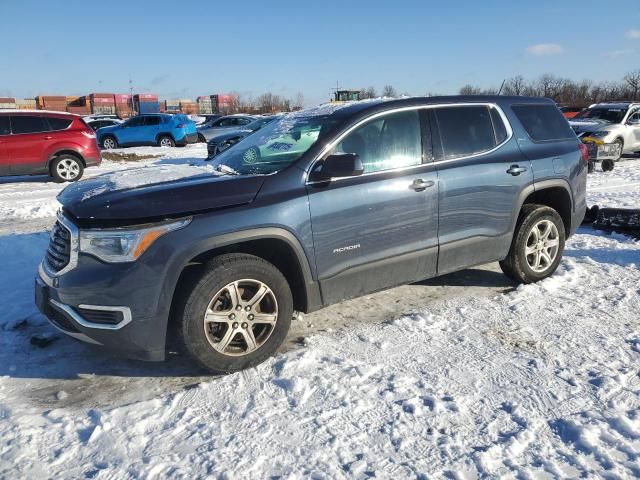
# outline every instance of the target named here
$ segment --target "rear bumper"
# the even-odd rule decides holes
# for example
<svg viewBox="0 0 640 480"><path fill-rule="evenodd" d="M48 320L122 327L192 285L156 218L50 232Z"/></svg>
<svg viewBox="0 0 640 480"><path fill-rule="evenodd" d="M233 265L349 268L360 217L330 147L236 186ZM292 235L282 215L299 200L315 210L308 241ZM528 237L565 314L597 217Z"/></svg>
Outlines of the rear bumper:
<svg viewBox="0 0 640 480"><path fill-rule="evenodd" d="M182 139L176 139L175 143L178 145L183 146L187 144L191 144L199 142L198 141L198 135L199 134L195 133L193 134L189 134L185 135Z"/></svg>
<svg viewBox="0 0 640 480"><path fill-rule="evenodd" d="M97 153L93 154L84 157L84 160L87 167L94 166L98 166L101 164L102 158L99 152L95 152Z"/></svg>

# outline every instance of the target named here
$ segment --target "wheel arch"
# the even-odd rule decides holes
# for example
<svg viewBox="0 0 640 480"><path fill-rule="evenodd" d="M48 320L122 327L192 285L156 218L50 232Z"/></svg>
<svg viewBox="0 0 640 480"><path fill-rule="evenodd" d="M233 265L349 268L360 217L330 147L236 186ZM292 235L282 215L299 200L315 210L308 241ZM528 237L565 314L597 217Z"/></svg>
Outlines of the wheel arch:
<svg viewBox="0 0 640 480"><path fill-rule="evenodd" d="M51 154L47 162L47 171L51 172L51 167L54 160L61 155L70 155L75 157L80 160L84 168L86 168L86 162L84 158L80 153L75 150L69 149L61 149L54 152L56 153Z"/></svg>
<svg viewBox="0 0 640 480"><path fill-rule="evenodd" d="M166 136L170 137L173 141L175 144L176 140L174 136L171 132L161 132L156 135L155 140L156 144L158 143L161 137Z"/></svg>
<svg viewBox="0 0 640 480"><path fill-rule="evenodd" d="M254 255L268 261L278 268L288 281L293 295L294 309L303 312L309 312L319 309L322 305L319 286L314 280L309 261L302 246L294 235L285 229L270 227L237 232L211 238L206 240L191 248L183 258L177 274L171 284L165 286L172 292L169 309L169 329L175 322L175 310L180 289L189 284L192 279L200 274L209 260L223 254L232 253L244 253Z"/></svg>
<svg viewBox="0 0 640 480"><path fill-rule="evenodd" d="M547 206L556 210L562 219L567 237L572 230L573 199L568 183L562 179L545 181L535 184L534 189L525 192L518 213L527 204L538 204Z"/></svg>

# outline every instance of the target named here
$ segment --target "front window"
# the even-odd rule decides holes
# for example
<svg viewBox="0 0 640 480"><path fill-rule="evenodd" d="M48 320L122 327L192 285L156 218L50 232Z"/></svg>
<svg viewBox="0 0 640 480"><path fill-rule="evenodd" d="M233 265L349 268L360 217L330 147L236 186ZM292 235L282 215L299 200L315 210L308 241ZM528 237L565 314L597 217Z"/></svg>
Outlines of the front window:
<svg viewBox="0 0 640 480"><path fill-rule="evenodd" d="M300 158L318 139L325 132L333 126L335 121L327 115L320 115L293 113L279 118L269 123L254 133L248 136L241 142L217 156L214 161L214 166L219 170L224 172L242 174L269 174L282 170Z"/></svg>
<svg viewBox="0 0 640 480"><path fill-rule="evenodd" d="M624 117L627 112L627 108L614 108L596 107L584 110L573 117L572 121L579 120L603 120L612 123L621 123Z"/></svg>

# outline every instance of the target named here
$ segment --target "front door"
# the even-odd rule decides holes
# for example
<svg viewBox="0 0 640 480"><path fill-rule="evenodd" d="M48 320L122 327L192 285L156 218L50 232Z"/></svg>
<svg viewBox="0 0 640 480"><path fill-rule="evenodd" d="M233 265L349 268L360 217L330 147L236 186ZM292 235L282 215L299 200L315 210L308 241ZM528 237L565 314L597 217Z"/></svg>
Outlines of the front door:
<svg viewBox="0 0 640 480"><path fill-rule="evenodd" d="M430 157L423 155L423 140L420 110L402 112L391 112L365 122L342 139L329 153L357 153L363 162L364 174L360 176L335 179L328 183L308 184L308 193L317 270L325 305L385 288L426 278L435 274L437 258L437 176Z"/></svg>
<svg viewBox="0 0 640 480"><path fill-rule="evenodd" d="M626 128L627 128L632 132L629 136L632 142L630 146L633 151L636 152L640 151L640 109L637 109L630 114L628 119Z"/></svg>
<svg viewBox="0 0 640 480"><path fill-rule="evenodd" d="M439 187L439 239L440 251L438 263L438 275L474 265L503 259L507 255L511 241L514 216L521 191L534 181L530 161L523 156L511 134L497 108L487 105L439 107L430 112L434 129L434 152L438 169Z"/></svg>
<svg viewBox="0 0 640 480"><path fill-rule="evenodd" d="M119 145L133 145L142 143L141 140L143 133L143 117L137 116L139 117L134 117L128 120L124 123L115 131Z"/></svg>
<svg viewBox="0 0 640 480"><path fill-rule="evenodd" d="M11 173L15 175L38 173L45 173L48 159L45 154L48 148L48 144L54 140L50 130L49 126L44 117L37 115L11 115L11 121L12 135L5 137L6 145L6 150L11 162Z"/></svg>

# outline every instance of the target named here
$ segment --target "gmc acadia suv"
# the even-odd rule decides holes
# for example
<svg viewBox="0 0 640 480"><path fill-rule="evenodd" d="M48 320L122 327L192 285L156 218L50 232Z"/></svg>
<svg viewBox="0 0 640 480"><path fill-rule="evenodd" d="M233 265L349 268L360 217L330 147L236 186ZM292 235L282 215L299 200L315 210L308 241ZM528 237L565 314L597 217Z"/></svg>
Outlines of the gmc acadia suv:
<svg viewBox="0 0 640 480"><path fill-rule="evenodd" d="M105 176L82 181L66 188L58 197L63 206L36 279L36 300L39 307L57 328L74 337L148 360L164 360L167 340L176 337L195 360L212 371L232 372L258 364L274 353L286 337L294 311L308 312L354 297L497 260L508 277L526 284L552 275L561 260L566 238L575 232L585 215L586 151L556 106L547 99L495 96L413 98L327 105L278 118L212 160L216 172L131 188Z"/></svg>

